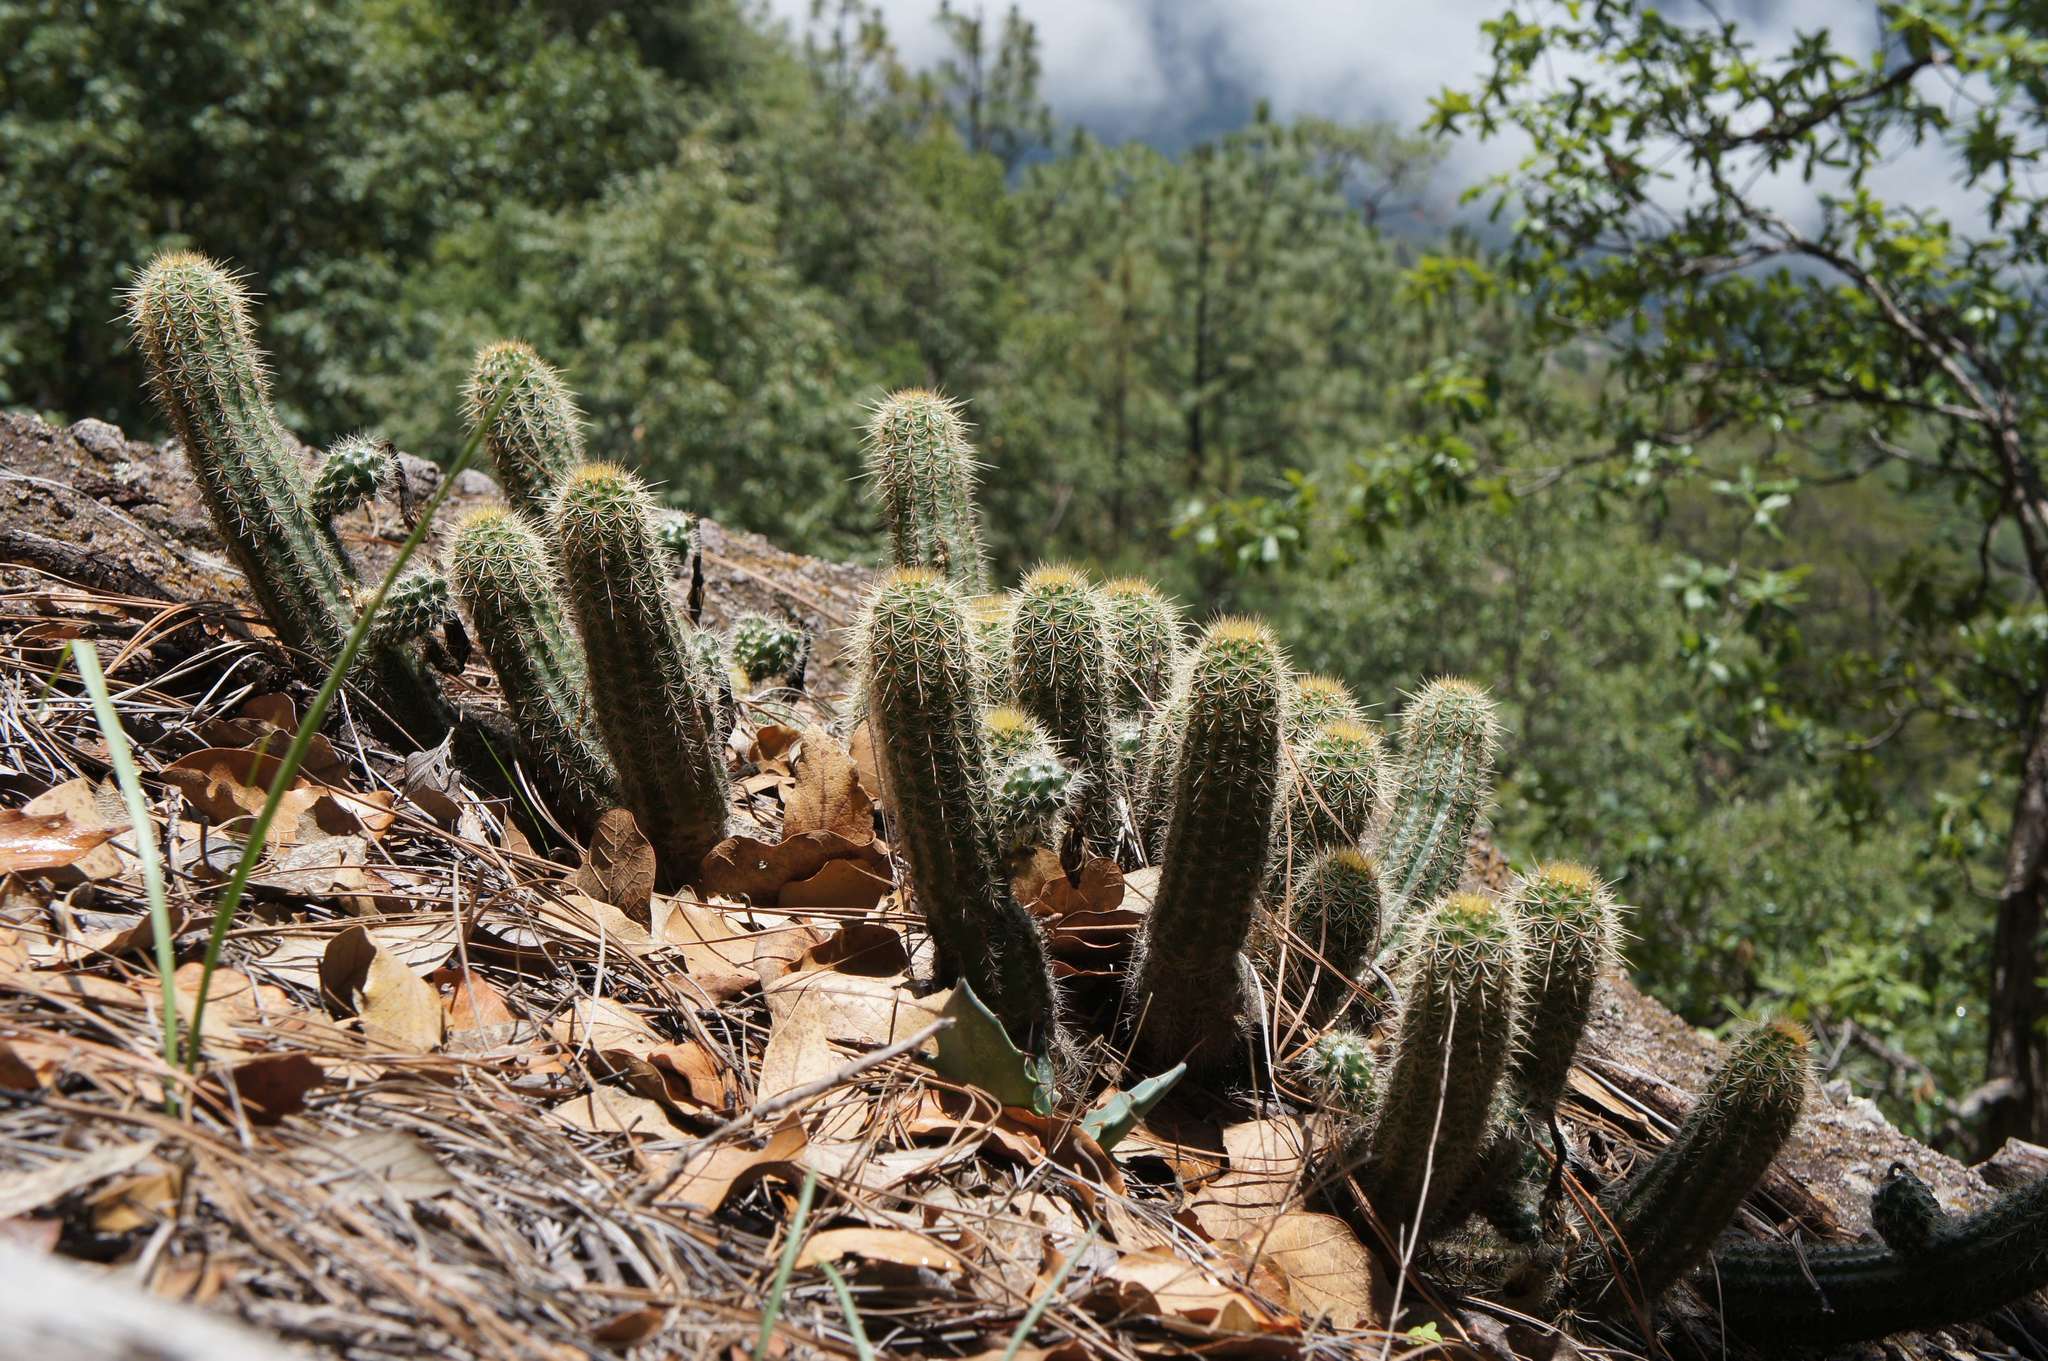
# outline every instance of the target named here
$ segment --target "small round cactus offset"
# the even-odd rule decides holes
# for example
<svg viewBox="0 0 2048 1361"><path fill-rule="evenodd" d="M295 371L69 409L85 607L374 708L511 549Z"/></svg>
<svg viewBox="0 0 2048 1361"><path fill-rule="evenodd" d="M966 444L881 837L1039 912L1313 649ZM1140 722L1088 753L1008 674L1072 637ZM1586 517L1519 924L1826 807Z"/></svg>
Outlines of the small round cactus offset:
<svg viewBox="0 0 2048 1361"><path fill-rule="evenodd" d="M1634 1302L1653 1302L1685 1273L1701 1263L1793 1132L1811 1084L1807 1033L1787 1021L1757 1026L1738 1037L1669 1145L1601 1197L1602 1223L1587 1225L1588 1237L1576 1264L1584 1279L1584 1301L1594 1308L1622 1310Z"/></svg>
<svg viewBox="0 0 2048 1361"><path fill-rule="evenodd" d="M1514 1073L1516 1091L1526 1111L1536 1121L1547 1119L1563 1092L1574 1057L1591 1016L1598 979L1616 964L1619 921L1611 894L1591 868L1570 862L1551 862L1517 884L1509 903L1521 924L1524 939L1523 984L1525 1035Z"/></svg>
<svg viewBox="0 0 2048 1361"><path fill-rule="evenodd" d="M316 474L312 489L312 507L315 514L330 519L351 512L374 496L395 470L396 462L387 444L381 440L361 434L345 437L336 443L323 459Z"/></svg>
<svg viewBox="0 0 2048 1361"><path fill-rule="evenodd" d="M1371 857L1349 846L1319 852L1296 878L1292 898L1293 932L1326 962L1322 968L1295 952L1293 960L1294 993L1307 995L1311 1017L1328 1017L1340 1009L1350 994L1349 980L1358 976L1374 949L1380 926L1380 888L1377 868Z"/></svg>
<svg viewBox="0 0 2048 1361"><path fill-rule="evenodd" d="M1181 618L1175 606L1150 583L1140 578L1126 577L1109 581L1102 589L1109 616L1114 683L1112 701L1117 714L1143 717L1165 699L1180 643Z"/></svg>
<svg viewBox="0 0 2048 1361"><path fill-rule="evenodd" d="M1047 947L1036 923L1010 892L989 810L990 770L967 615L961 597L936 571L900 569L885 577L867 603L858 632L863 691L885 798L913 894L934 940L940 982L965 978L1022 1048L1044 1050L1053 1044L1058 1021Z"/></svg>
<svg viewBox="0 0 2048 1361"><path fill-rule="evenodd" d="M1185 701L1169 777L1160 868L1153 909L1144 922L1126 1002L1137 1057L1156 1071L1181 1061L1218 1078L1243 1077L1261 1007L1258 983L1244 954L1262 884L1281 787L1281 739L1286 679L1285 659L1270 630L1255 620L1223 619L1209 626L1190 663L1182 685Z"/></svg>
<svg viewBox="0 0 2048 1361"><path fill-rule="evenodd" d="M371 625L372 635L378 642L392 644L422 639L440 628L453 613L450 586L447 578L432 570L416 568L401 575L389 589Z"/></svg>
<svg viewBox="0 0 2048 1361"><path fill-rule="evenodd" d="M1319 1103L1349 1119L1360 1120L1371 1118L1375 1099L1375 1069L1372 1051L1364 1036L1349 1030L1334 1030L1322 1035L1297 1059L1297 1070L1313 1091Z"/></svg>
<svg viewBox="0 0 2048 1361"><path fill-rule="evenodd" d="M466 392L467 416L472 429L490 416L482 441L509 504L516 510L535 515L547 514L564 479L584 459L581 414L561 376L522 341L501 341L478 350Z"/></svg>
<svg viewBox="0 0 2048 1361"><path fill-rule="evenodd" d="M1005 854L1012 855L1034 847L1057 847L1064 836L1078 777L1047 750L1016 757L999 771L994 792L994 815L999 842Z"/></svg>
<svg viewBox="0 0 2048 1361"><path fill-rule="evenodd" d="M1023 756L1051 752L1051 743L1042 726L1023 710L1008 705L987 709L983 715L983 729L991 766L998 769Z"/></svg>
<svg viewBox="0 0 2048 1361"><path fill-rule="evenodd" d="M1019 706L1037 718L1050 737L1056 754L1086 776L1080 827L1091 853L1114 854L1121 828L1120 792L1112 735L1110 616L1102 595L1079 570L1050 564L1031 572L1017 593L1010 619L1012 680Z"/></svg>
<svg viewBox="0 0 2048 1361"><path fill-rule="evenodd" d="M673 608L666 594L667 576L655 538L652 500L638 479L612 464L579 467L563 482L552 521L568 598L588 655L590 688L599 731L617 767L625 801L656 851L659 874L670 885L693 881L704 857L727 833L728 788L718 728L718 702L693 652L693 630Z"/></svg>
<svg viewBox="0 0 2048 1361"><path fill-rule="evenodd" d="M495 672L541 787L559 803L570 822L587 827L600 812L619 803L618 775L594 726L584 649L566 617L559 578L545 540L524 517L498 506L473 512L458 525L447 555L449 579Z"/></svg>
<svg viewBox="0 0 2048 1361"><path fill-rule="evenodd" d="M920 567L938 571L966 596L986 594L987 580L975 506L976 462L959 403L924 389L897 391L874 408L868 427L868 466L890 535L893 560L898 567Z"/></svg>
<svg viewBox="0 0 2048 1361"><path fill-rule="evenodd" d="M1446 678L1430 683L1412 698L1401 720L1401 752L1390 815L1382 837L1380 854L1389 919L1395 923L1452 890L1461 876L1473 828L1491 792L1491 777L1499 727L1492 702L1482 688L1460 678Z"/></svg>
<svg viewBox="0 0 2048 1361"><path fill-rule="evenodd" d="M1495 1093L1506 1071L1518 1033L1522 939L1514 915L1487 895L1458 893L1442 901L1418 921L1403 960L1393 1054L1379 1104L1379 1116L1366 1141L1358 1176L1378 1217L1391 1230L1413 1235L1431 1230L1441 1208L1455 1201L1477 1169L1491 1136Z"/></svg>
<svg viewBox="0 0 2048 1361"><path fill-rule="evenodd" d="M687 513L673 513L660 519L657 529L657 540L662 549L679 565L686 565L697 550L698 542L698 522L696 517Z"/></svg>
<svg viewBox="0 0 2048 1361"><path fill-rule="evenodd" d="M805 639L802 631L786 623L756 613L740 616L731 630L730 649L734 663L750 685L758 686L769 683L785 683L796 673L803 656Z"/></svg>

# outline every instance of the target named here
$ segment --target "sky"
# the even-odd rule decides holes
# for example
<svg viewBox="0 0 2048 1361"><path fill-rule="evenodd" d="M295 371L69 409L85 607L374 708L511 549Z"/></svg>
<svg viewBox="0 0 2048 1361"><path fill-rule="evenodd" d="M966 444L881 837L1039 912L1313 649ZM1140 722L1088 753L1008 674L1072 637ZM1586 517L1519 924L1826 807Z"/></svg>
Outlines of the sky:
<svg viewBox="0 0 2048 1361"><path fill-rule="evenodd" d="M1509 0L1017 0L1040 34L1046 97L1062 123L1077 123L1112 141L1134 136L1172 150L1246 120L1256 99L1266 97L1281 117L1309 113L1344 120L1383 118L1414 128L1427 116L1430 98L1446 87L1470 87L1487 65L1480 23L1506 9ZM1729 0L1720 10L1740 20L1765 52L1783 51L1797 33L1828 27L1858 54L1869 49L1876 37L1871 0ZM1438 220L1450 216L1459 190L1518 161L1522 148L1509 140L1483 143L1467 138L1451 143L1431 194L1419 211ZM932 19L938 0L879 0L898 50L913 67L931 64L943 54L943 38ZM1881 188L1917 201L1940 201L1947 171L1931 148L1920 156L1903 155ZM1794 181L1771 194L1796 220L1812 210L1812 189ZM801 26L810 0L766 0L770 11ZM1690 0L1669 0L1660 6L1672 17L1684 17ZM1006 10L1008 0L984 0L991 19ZM964 10L975 0L954 0Z"/></svg>

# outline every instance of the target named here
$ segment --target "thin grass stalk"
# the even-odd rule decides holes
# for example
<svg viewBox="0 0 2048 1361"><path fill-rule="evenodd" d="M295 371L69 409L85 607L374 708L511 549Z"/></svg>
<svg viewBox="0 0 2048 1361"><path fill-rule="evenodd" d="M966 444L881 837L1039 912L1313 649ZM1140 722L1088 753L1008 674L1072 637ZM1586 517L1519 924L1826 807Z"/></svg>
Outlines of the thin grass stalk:
<svg viewBox="0 0 2048 1361"><path fill-rule="evenodd" d="M811 1167L806 1172L787 1234L764 1304L762 1319L753 1354L754 1361L765 1361L803 1236L817 1183L817 1170Z"/></svg>

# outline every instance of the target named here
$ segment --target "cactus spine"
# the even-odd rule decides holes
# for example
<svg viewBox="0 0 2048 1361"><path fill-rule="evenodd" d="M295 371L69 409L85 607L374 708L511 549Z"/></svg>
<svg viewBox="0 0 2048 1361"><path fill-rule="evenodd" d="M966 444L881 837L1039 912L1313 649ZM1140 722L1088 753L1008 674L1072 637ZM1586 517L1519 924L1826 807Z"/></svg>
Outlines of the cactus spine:
<svg viewBox="0 0 2048 1361"><path fill-rule="evenodd" d="M474 512L458 525L446 558L451 583L498 678L513 719L542 786L563 804L572 821L586 823L619 800L617 773L594 728L584 651L564 612L559 578L544 538L520 515L494 506Z"/></svg>
<svg viewBox="0 0 2048 1361"><path fill-rule="evenodd" d="M1309 993L1310 1015L1324 1018L1339 1009L1348 996L1347 977L1355 976L1372 953L1380 927L1380 889L1377 868L1370 857L1347 845L1318 853L1296 878L1292 899L1294 934L1318 953L1328 967L1319 968L1296 955L1295 973L1302 989Z"/></svg>
<svg viewBox="0 0 2048 1361"><path fill-rule="evenodd" d="M1789 1137L1801 1113L1810 1084L1806 1034L1796 1025L1782 1022L1755 1027L1739 1037L1668 1146L1602 1197L1602 1209L1614 1232L1610 1238L1604 1224L1593 1226L1578 1265L1588 1281L1584 1296L1592 1305L1613 1307L1630 1298L1649 1304L1703 1259Z"/></svg>
<svg viewBox="0 0 2048 1361"><path fill-rule="evenodd" d="M338 654L355 619L350 572L332 532L313 508L312 486L294 445L275 415L243 288L230 272L196 253L159 254L139 275L127 298L131 327L149 368L152 389L184 449L213 522L267 617L285 643L326 664ZM362 675L374 691L374 709L410 740L429 743L453 727L457 717L413 647L377 646L368 649Z"/></svg>
<svg viewBox="0 0 2048 1361"><path fill-rule="evenodd" d="M1160 875L1152 909L1144 924L1129 987L1129 1016L1137 1024L1136 1053L1156 1069L1181 1061L1216 1075L1238 1071L1249 1030L1259 1015L1258 985L1243 955L1261 885L1281 783L1281 741L1286 675L1281 649L1268 629L1257 621L1224 618L1209 626L1189 665L1182 686L1185 702L1170 775Z"/></svg>
<svg viewBox="0 0 2048 1361"><path fill-rule="evenodd" d="M796 673L803 656L804 636L800 630L751 612L740 617L732 626L730 648L734 663L750 685L759 686L770 681L785 682Z"/></svg>
<svg viewBox="0 0 2048 1361"><path fill-rule="evenodd" d="M1382 838L1380 861L1385 879L1386 910L1395 924L1413 909L1432 902L1455 887L1461 875L1472 830L1491 789L1491 765L1499 734L1492 703L1481 688L1461 679L1446 678L1428 684L1412 700L1402 718L1402 751L1391 813Z"/></svg>
<svg viewBox="0 0 2048 1361"><path fill-rule="evenodd" d="M1096 854L1114 854L1120 833L1119 778L1112 735L1112 661L1109 612L1102 596L1078 570L1047 565L1034 571L1019 589L1010 618L1012 679L1019 706L1039 720L1049 735L1057 754L1086 777L1081 828L1089 849Z"/></svg>
<svg viewBox="0 0 2048 1361"><path fill-rule="evenodd" d="M396 461L385 442L363 435L351 435L339 440L321 461L312 486L311 505L315 515L330 519L350 512L374 496L385 480L394 474Z"/></svg>
<svg viewBox="0 0 2048 1361"><path fill-rule="evenodd" d="M665 592L666 575L655 533L651 500L639 480L616 466L599 463L575 469L558 493L552 526L572 612L591 662L588 679L598 729L617 767L624 799L656 851L662 877L670 884L692 881L705 854L725 835L728 816L726 775L718 733L717 704L691 648L693 630L672 607Z"/></svg>
<svg viewBox="0 0 2048 1361"><path fill-rule="evenodd" d="M988 586L975 506L975 458L957 402L923 389L894 392L874 409L868 428L869 470L886 519L894 563L900 567L924 567L940 572L966 596L986 594Z"/></svg>
<svg viewBox="0 0 2048 1361"><path fill-rule="evenodd" d="M987 807L990 776L968 620L959 595L935 570L901 569L884 578L867 604L859 631L864 696L885 794L914 895L934 940L941 982L964 977L1023 1047L1049 1046L1056 1027L1056 1004L1046 946L1035 922L1009 892Z"/></svg>
<svg viewBox="0 0 2048 1361"><path fill-rule="evenodd" d="M1895 1169L1874 1198L1873 1216L1886 1234L1884 1244L1811 1245L1744 1243L1719 1250L1710 1272L1702 1271L1702 1287L1719 1300L1730 1329L1739 1335L1774 1343L1838 1346L1904 1331L1939 1327L1984 1315L2048 1285L2048 1175L2013 1189L1974 1214L1953 1217L1942 1213L1931 1192L1903 1169Z"/></svg>
<svg viewBox="0 0 2048 1361"><path fill-rule="evenodd" d="M1514 915L1488 896L1462 893L1446 898L1418 921L1405 951L1393 1053L1379 1101L1379 1117L1365 1142L1358 1176L1379 1219L1391 1231L1429 1229L1441 1208L1453 1201L1476 1171L1491 1138L1493 1101L1518 1037L1523 942Z"/></svg>
<svg viewBox="0 0 2048 1361"><path fill-rule="evenodd" d="M1163 700L1170 684L1180 638L1180 613L1152 584L1139 578L1128 577L1111 580L1101 589L1108 611L1113 680L1112 705L1118 714L1144 716Z"/></svg>
<svg viewBox="0 0 2048 1361"><path fill-rule="evenodd" d="M1574 863L1556 862L1544 865L1516 886L1510 905L1521 923L1524 945L1522 992L1526 1034L1513 1072L1517 1094L1529 1116L1539 1122L1548 1119L1564 1089L1571 1065L1592 1012L1596 984L1615 961L1618 920L1610 893L1591 869Z"/></svg>
<svg viewBox="0 0 2048 1361"><path fill-rule="evenodd" d="M572 469L583 461L582 417L561 377L524 342L502 340L478 350L466 392L467 413L472 429L504 398L484 433L483 444L510 506L523 513L542 517L550 512L556 491Z"/></svg>

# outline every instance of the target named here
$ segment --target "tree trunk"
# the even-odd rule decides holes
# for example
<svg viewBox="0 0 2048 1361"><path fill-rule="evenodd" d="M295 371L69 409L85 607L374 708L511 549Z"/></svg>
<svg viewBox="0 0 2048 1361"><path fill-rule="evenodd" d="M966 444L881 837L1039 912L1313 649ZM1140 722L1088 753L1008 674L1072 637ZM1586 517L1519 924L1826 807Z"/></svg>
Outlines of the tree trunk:
<svg viewBox="0 0 2048 1361"><path fill-rule="evenodd" d="M2010 1137L2039 1143L2048 1132L2048 1047L2041 1030L2048 1008L2040 980L2047 968L2041 948L2045 896L2048 892L2048 694L2044 694L2036 709L2014 805L1994 939L1988 1023L1988 1079L2010 1081L2012 1092L1990 1104L1984 1144L1988 1152Z"/></svg>

